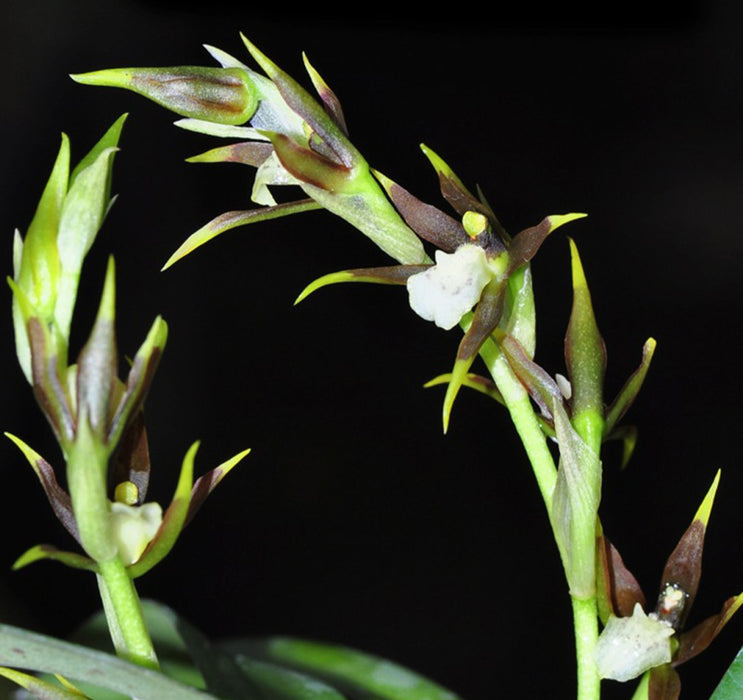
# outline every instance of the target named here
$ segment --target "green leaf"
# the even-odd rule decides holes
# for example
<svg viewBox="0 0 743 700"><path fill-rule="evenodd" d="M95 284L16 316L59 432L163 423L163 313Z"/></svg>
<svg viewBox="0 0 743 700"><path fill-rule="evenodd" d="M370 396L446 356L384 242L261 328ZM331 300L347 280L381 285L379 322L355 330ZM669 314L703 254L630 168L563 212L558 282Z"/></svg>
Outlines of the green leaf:
<svg viewBox="0 0 743 700"><path fill-rule="evenodd" d="M228 697L241 700L251 698L262 700L344 700L344 696L332 687L309 675L287 669L274 663L249 658L240 652L232 652L228 647L213 643L170 608L151 600L143 600L142 606L143 613L152 637L163 672L170 676L201 688L209 687L212 692L222 692ZM101 613L90 619L75 635L75 641L108 651L111 645L104 615ZM216 690L221 685L221 691Z"/></svg>
<svg viewBox="0 0 743 700"><path fill-rule="evenodd" d="M286 637L271 637L264 639L250 639L236 640L223 645L234 653L242 653L247 657L269 661L300 672L311 674L329 683L353 698L360 697L369 700L459 700L457 695L428 679L394 662L347 647L302 639Z"/></svg>
<svg viewBox="0 0 743 700"><path fill-rule="evenodd" d="M710 700L738 700L743 694L743 646L739 651L734 660L723 676L720 682L711 695Z"/></svg>
<svg viewBox="0 0 743 700"><path fill-rule="evenodd" d="M128 697L153 698L160 700L213 700L218 697L173 680L159 672L139 666L109 654L8 625L0 625L0 665L36 672L57 674L76 682L85 682L110 691L114 691Z"/></svg>

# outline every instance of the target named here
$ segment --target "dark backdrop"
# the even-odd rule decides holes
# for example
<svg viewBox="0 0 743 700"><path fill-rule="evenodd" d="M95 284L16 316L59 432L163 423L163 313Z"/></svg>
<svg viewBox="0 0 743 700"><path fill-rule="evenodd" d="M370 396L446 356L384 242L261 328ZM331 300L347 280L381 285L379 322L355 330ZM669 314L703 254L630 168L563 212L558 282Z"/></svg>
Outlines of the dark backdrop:
<svg viewBox="0 0 743 700"><path fill-rule="evenodd" d="M123 65L212 64L203 42L247 58L237 32L242 31L280 65L306 84L300 56L303 50L342 99L353 140L373 165L429 201L439 201L435 177L417 146L423 141L443 156L471 187L479 183L506 227L514 233L551 213L586 211L590 216L569 229L579 244L609 352L608 387L615 392L639 360L643 340L654 335L658 350L645 391L628 418L642 429L635 459L620 475L616 448L607 449L602 520L652 600L667 557L720 467L724 472L708 536L705 570L693 621L717 611L725 598L743 589L740 537L741 445L740 355L743 158L740 23L732 1L686 2L668 14L651 4L601 5L601 11L495 9L492 20L463 5L424 17L363 8L303 5L301 11L213 1L190 11L175 3L6 0L0 11L0 88L2 268L9 273L12 230L27 227L64 130L78 158L121 112L130 112L116 164L114 189L120 196L86 265L75 341L88 329L109 252L117 256L120 347L131 355L158 312L170 323L171 337L148 404L153 470L152 495L166 502L189 443L202 439L197 467L202 472L248 445L254 453L217 491L169 558L140 582L141 594L167 602L211 635L289 633L348 644L393 658L439 680L472 700L573 696L570 608L559 562L530 470L504 411L478 394L461 393L447 437L440 433L441 389L423 390L425 380L450 368L458 339L413 316L402 290L364 285L330 288L293 309L295 294L324 272L388 262L377 249L343 222L322 211L230 232L163 274L158 269L184 237L221 211L249 206L250 172L233 165L187 165L183 159L214 145L214 140L172 128L173 116L132 94L76 85L67 73ZM0 577L5 620L64 635L97 607L92 577L45 562L12 574L9 565L25 548L42 541L70 547L19 452L1 442ZM538 358L550 371L562 371L562 341L570 302L568 245L561 231L547 242L533 265L540 320ZM8 292L0 321L0 424L58 463L59 457L14 360ZM706 698L743 640L743 621L735 619L708 653L681 669L686 698Z"/></svg>

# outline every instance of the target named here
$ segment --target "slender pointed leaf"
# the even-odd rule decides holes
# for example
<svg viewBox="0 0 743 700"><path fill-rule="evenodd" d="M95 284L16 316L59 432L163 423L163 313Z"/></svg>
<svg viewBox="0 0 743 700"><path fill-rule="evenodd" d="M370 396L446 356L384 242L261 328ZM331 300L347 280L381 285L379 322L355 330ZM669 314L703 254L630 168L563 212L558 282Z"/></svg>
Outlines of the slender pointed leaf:
<svg viewBox="0 0 743 700"><path fill-rule="evenodd" d="M245 657L269 661L316 677L324 680L352 698L360 697L366 700L458 700L458 696L429 679L394 662L351 648L308 640L286 637L273 637L265 639L236 640L223 645L234 653L243 653Z"/></svg>
<svg viewBox="0 0 743 700"><path fill-rule="evenodd" d="M115 656L11 626L0 624L0 665L37 672L59 674L75 682L85 682L132 697L162 700L213 700L218 697L175 681L159 672L139 666Z"/></svg>
<svg viewBox="0 0 743 700"><path fill-rule="evenodd" d="M717 686L708 700L739 700L743 695L743 646L738 652L734 660L728 668Z"/></svg>

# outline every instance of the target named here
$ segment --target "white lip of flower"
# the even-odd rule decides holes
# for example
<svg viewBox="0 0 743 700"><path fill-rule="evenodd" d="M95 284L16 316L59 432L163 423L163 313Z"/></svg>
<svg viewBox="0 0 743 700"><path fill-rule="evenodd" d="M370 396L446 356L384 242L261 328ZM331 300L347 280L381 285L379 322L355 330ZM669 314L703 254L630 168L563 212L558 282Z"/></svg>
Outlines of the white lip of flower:
<svg viewBox="0 0 743 700"><path fill-rule="evenodd" d="M595 661L600 678L624 682L639 676L649 669L670 662L672 657L670 637L674 634L674 630L669 624L658 619L653 613L646 615L639 603L636 603L631 617L610 617L599 638L595 654Z"/></svg>
<svg viewBox="0 0 743 700"><path fill-rule="evenodd" d="M411 276L407 281L410 307L425 320L433 321L438 327L449 330L459 323L464 315L480 300L483 290L496 273L490 265L484 250L478 245L466 243L457 248L454 253L448 253L438 250L435 254L435 265L420 273Z"/></svg>
<svg viewBox="0 0 743 700"><path fill-rule="evenodd" d="M118 550L124 564L128 566L138 561L147 546L155 536L162 522L162 507L156 502L145 503L139 506L116 502L112 502L110 514L114 538L117 544Z"/></svg>

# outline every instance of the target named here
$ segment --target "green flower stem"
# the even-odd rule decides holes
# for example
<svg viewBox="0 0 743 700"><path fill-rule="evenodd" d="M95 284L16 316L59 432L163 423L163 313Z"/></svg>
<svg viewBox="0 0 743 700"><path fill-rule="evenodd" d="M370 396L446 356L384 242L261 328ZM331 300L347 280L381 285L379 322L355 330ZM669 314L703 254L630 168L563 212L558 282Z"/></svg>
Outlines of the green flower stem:
<svg viewBox="0 0 743 700"><path fill-rule="evenodd" d="M551 509L552 495L556 481L557 471L553 457L547 444L545 435L535 415L528 393L513 373L506 359L494 343L486 341L480 352L504 400L513 422L525 449L536 478L538 487L548 511Z"/></svg>
<svg viewBox="0 0 743 700"><path fill-rule="evenodd" d="M67 477L74 513L83 546L89 556L95 560L98 568L98 580L102 601L112 640L118 655L140 665L152 668L158 667L153 645L143 617L139 598L133 583L119 553L113 534L106 488L106 476L108 468L109 449L95 433L83 412L78 424L76 437L69 450L67 457Z"/></svg>
<svg viewBox="0 0 743 700"><path fill-rule="evenodd" d="M98 584L111 637L118 655L142 666L155 669L159 667L152 641L144 619L138 594L134 584L119 556L108 561L99 563Z"/></svg>
<svg viewBox="0 0 743 700"><path fill-rule="evenodd" d="M511 370L505 358L494 343L486 342L480 352L503 398L527 454L548 514L551 510L552 496L557 476L557 470L545 436L536 417L528 394ZM600 696L600 683L593 659L598 636L597 598L581 599L571 597L576 643L577 677L578 685L577 700L598 700Z"/></svg>
<svg viewBox="0 0 743 700"><path fill-rule="evenodd" d="M578 687L577 700L599 700L601 695L600 682L594 659L594 655L599 633L596 598L580 599L575 597L571 597L573 613L576 648Z"/></svg>

